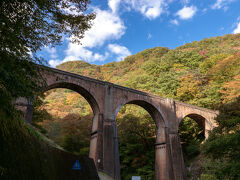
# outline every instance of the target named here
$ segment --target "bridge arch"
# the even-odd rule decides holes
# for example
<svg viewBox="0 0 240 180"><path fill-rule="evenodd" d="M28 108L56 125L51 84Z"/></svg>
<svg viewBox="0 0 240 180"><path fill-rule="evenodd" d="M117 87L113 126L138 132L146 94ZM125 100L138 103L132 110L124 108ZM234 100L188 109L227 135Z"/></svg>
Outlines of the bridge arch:
<svg viewBox="0 0 240 180"><path fill-rule="evenodd" d="M139 106L146 110L151 116L155 123L157 127L165 127L165 122L163 117L162 112L159 111L158 108L157 108L152 104L146 101L142 100L129 100L131 101L127 101L120 103L120 104L116 109L114 114L114 118L115 120L119 111L123 106L127 104L131 104Z"/></svg>
<svg viewBox="0 0 240 180"><path fill-rule="evenodd" d="M76 92L83 96L87 101L90 105L93 111L94 115L99 113L100 111L99 106L96 100L92 94L84 88L81 86L73 83L65 82L57 82L46 86L41 89L38 95L49 90L59 88L63 88L71 90Z"/></svg>
<svg viewBox="0 0 240 180"><path fill-rule="evenodd" d="M178 131L179 129L179 127L184 119L187 117L188 117L194 120L199 126L203 128L204 132L204 135L206 139L207 132L204 131L206 131L205 126L206 122L207 124L206 120L207 121L205 117L201 115L193 113L189 113L191 114L188 114L184 117L180 119L178 126Z"/></svg>
<svg viewBox="0 0 240 180"><path fill-rule="evenodd" d="M204 132L204 135L205 139L208 138L209 132L210 131L216 126L216 121L215 123L214 118L217 116L215 115L214 115L207 113L190 112L187 113L183 116L178 119L178 124L177 128L178 130L181 123L184 119L184 118L188 117L194 120L199 126L203 128Z"/></svg>
<svg viewBox="0 0 240 180"><path fill-rule="evenodd" d="M152 103L145 100L139 99L135 99L127 101L125 99L115 110L114 118L116 123L116 118L118 113L123 106L129 104L131 104L139 106L146 110L150 115L155 123L156 127L155 151L155 179L159 179L159 177L165 177L169 176L169 165L168 161L169 161L168 157L169 149L167 139L167 135L165 122L162 114L156 106Z"/></svg>
<svg viewBox="0 0 240 180"><path fill-rule="evenodd" d="M201 122L206 120L206 117L203 115L202 115L195 113L190 113L186 115L179 120L179 125L181 123L184 118L189 117L195 120L198 124L203 126L204 128L204 124L203 123L205 122Z"/></svg>
<svg viewBox="0 0 240 180"><path fill-rule="evenodd" d="M54 82L52 83L48 82L48 79L46 79L46 85L41 88L39 92L35 97L34 100L42 93L46 92L46 91L59 88L63 88L71 90L81 95L89 104L90 105L93 112L92 127L91 131L91 135L89 133L89 136L91 136L90 141L90 144L89 157L93 159L95 163L96 164L98 158L97 155L98 147L97 147L100 140L97 133L96 133L98 129L99 123L99 119L101 115L100 111L99 104L93 94L87 90L83 87L77 84L65 81L58 82Z"/></svg>

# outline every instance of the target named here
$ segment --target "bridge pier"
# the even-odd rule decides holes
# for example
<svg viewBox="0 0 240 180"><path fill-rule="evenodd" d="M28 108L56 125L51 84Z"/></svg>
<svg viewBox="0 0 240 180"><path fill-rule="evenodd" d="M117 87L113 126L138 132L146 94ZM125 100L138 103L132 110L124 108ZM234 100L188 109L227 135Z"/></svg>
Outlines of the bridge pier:
<svg viewBox="0 0 240 180"><path fill-rule="evenodd" d="M155 180L172 180L173 178L173 173L171 164L170 151L169 145L166 133L166 128L162 127L158 127L156 131L156 135L155 152Z"/></svg>
<svg viewBox="0 0 240 180"><path fill-rule="evenodd" d="M103 132L103 161L104 159L103 166L104 172L105 172L109 175L113 177L114 177L115 174L114 173L114 154L114 121L110 119L104 119Z"/></svg>
<svg viewBox="0 0 240 180"><path fill-rule="evenodd" d="M119 155L118 146L117 129L115 120L107 119L104 120L103 133L103 162L103 171L109 175L115 179L113 180L120 180L120 168Z"/></svg>
<svg viewBox="0 0 240 180"><path fill-rule="evenodd" d="M169 164L168 168L170 175L166 177L168 178L176 180L182 180L186 179L185 173L185 169L180 140L178 132L177 119L176 110L177 112L176 102L172 99L167 99L166 104L166 106L168 110L166 115L167 121L167 127L165 132L166 138L166 148L168 148L167 154L166 155L169 159L170 166Z"/></svg>
<svg viewBox="0 0 240 180"><path fill-rule="evenodd" d="M186 179L185 169L183 156L182 152L182 148L181 147L179 134L176 132L177 133L173 133L169 134L169 141L171 153L172 164L173 168L174 179L177 180L182 180Z"/></svg>
<svg viewBox="0 0 240 180"><path fill-rule="evenodd" d="M99 113L101 114L95 114L92 123L92 131L91 135L90 146L89 157L93 159L95 163L97 169L99 170L103 170L103 134L103 114Z"/></svg>
<svg viewBox="0 0 240 180"><path fill-rule="evenodd" d="M105 99L104 103L105 103L104 109L106 110L104 111L103 130L103 171L107 174L114 178L114 180L119 180L121 179L120 174L120 166L118 144L117 125L116 120L114 114L115 114L113 109L114 105L114 91L112 86L110 85L106 85L105 88Z"/></svg>

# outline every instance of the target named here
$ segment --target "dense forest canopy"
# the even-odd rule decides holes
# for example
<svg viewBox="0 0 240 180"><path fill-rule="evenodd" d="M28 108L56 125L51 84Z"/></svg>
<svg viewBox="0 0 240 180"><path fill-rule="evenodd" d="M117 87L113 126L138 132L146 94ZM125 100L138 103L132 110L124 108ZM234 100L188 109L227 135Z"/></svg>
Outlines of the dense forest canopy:
<svg viewBox="0 0 240 180"><path fill-rule="evenodd" d="M186 118L183 120L179 130L186 166L191 170L187 172L190 179L202 178L223 179L236 179L240 178L240 159L239 155L240 145L240 101L239 97L240 93L240 34L230 35L215 37L189 43L172 50L164 47L156 47L151 49L147 49L134 55L126 57L124 61L108 63L101 66L92 64L82 61L76 61L64 63L56 67L59 69L110 82L165 97L173 98L187 103L211 109L220 110L220 114L217 120L219 126L211 133L209 139L204 142L203 129L192 118ZM154 175L154 155L155 125L149 114L143 109L137 106L127 105L121 108L117 118L120 148L121 172L123 179L127 179L133 175L142 175L142 179L152 179ZM44 101L45 105L36 107L36 109L45 109L48 113L56 118L52 122L65 119L72 123L80 124L84 122L84 118L91 114L86 111L89 107L88 103L73 93L67 90L63 90L59 91L55 90L47 95ZM64 108L70 104L74 105L68 111L69 114L65 116L55 115L61 114L69 108ZM69 149L73 152L82 153L77 149ZM62 100L56 103L55 101L61 98ZM91 124L91 117L87 120ZM55 109L53 114L50 109ZM45 133L49 136L50 131ZM70 138L74 139L74 135Z"/></svg>

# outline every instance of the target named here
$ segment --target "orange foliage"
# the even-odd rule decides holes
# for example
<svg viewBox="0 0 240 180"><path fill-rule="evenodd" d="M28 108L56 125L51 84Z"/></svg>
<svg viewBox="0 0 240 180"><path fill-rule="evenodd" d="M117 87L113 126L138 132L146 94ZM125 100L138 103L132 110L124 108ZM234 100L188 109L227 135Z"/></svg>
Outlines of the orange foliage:
<svg viewBox="0 0 240 180"><path fill-rule="evenodd" d="M204 57L205 59L207 57L208 51L209 50L201 50L197 53L200 55Z"/></svg>
<svg viewBox="0 0 240 180"><path fill-rule="evenodd" d="M72 93L70 93L66 94L66 100L67 104L72 105L76 102L81 98L81 95L77 94L79 93L74 92Z"/></svg>
<svg viewBox="0 0 240 180"><path fill-rule="evenodd" d="M219 79L220 81L224 81L228 76L228 78L233 76L240 72L240 53L235 53L237 54L228 57L220 61L214 66L209 70L209 75L211 75L215 77L215 79Z"/></svg>
<svg viewBox="0 0 240 180"><path fill-rule="evenodd" d="M184 101L188 101L199 97L201 93L200 86L202 83L201 81L197 79L191 74L188 74L180 78L181 84L180 82L180 86L177 90L177 95L180 99L180 100Z"/></svg>
<svg viewBox="0 0 240 180"><path fill-rule="evenodd" d="M220 93L224 94L224 102L230 101L234 99L235 99L240 96L240 75L236 75L234 78L234 80L228 82L223 85L223 89L220 90Z"/></svg>

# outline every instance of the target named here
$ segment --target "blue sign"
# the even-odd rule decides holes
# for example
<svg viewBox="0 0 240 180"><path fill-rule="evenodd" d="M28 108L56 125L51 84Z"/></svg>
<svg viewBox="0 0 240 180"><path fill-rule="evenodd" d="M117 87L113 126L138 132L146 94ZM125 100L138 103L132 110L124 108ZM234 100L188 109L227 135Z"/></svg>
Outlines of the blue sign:
<svg viewBox="0 0 240 180"><path fill-rule="evenodd" d="M141 176L132 176L132 180L141 180Z"/></svg>
<svg viewBox="0 0 240 180"><path fill-rule="evenodd" d="M80 164L79 160L76 160L75 164L74 164L72 169L75 170L81 170L82 169Z"/></svg>

